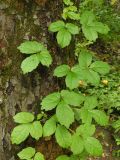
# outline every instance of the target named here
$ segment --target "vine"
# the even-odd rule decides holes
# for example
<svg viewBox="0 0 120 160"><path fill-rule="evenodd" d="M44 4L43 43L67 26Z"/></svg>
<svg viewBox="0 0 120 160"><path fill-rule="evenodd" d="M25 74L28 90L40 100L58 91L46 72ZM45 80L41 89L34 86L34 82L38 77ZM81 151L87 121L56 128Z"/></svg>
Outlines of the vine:
<svg viewBox="0 0 120 160"><path fill-rule="evenodd" d="M104 111L97 108L98 104L98 97L95 95L87 95L80 91L80 85L83 84L97 86L100 84L101 76L109 73L110 67L107 63L99 60L95 60L94 56L91 51L86 47L95 42L99 35L100 34L107 34L109 31L109 27L102 23L97 21L95 16L93 12L89 10L83 10L79 11L75 4L70 0L63 0L65 6L63 10L62 17L65 20L59 20L50 24L49 28L48 28L50 32L57 32L56 36L58 44L62 49L69 45L73 36L78 35L82 37L83 43L79 42L79 37L75 38L76 50L75 54L76 64L72 66L72 67L66 64L62 64L56 67L54 71L54 76L60 78L65 77L66 89L62 90L58 92L51 93L45 97L43 99L40 105L41 109L41 113L35 117L32 113L24 112L17 113L14 117L14 121L19 124L12 130L11 137L12 144L19 144L26 140L30 136L36 140L38 140L42 137L48 137L54 135L57 143L61 147L70 150L71 155L61 155L56 158L56 160L80 160L85 158L88 156L102 156L103 150L102 146L99 140L94 137L94 134L96 129L96 125L105 126L109 125L109 118ZM44 46L44 45L35 41L28 41L21 44L18 48L21 53L31 55L22 61L21 67L24 74L32 71L38 67L39 63L48 67L49 67L52 62L52 58L48 50ZM27 147L18 153L18 158L26 160L43 160L45 159L42 153L38 152L36 153L35 149L31 147ZM47 111L53 110L51 117L46 116ZM70 23L63 22L68 19L72 21ZM75 128L73 124L77 122L78 126ZM45 124L41 119L46 119Z"/></svg>

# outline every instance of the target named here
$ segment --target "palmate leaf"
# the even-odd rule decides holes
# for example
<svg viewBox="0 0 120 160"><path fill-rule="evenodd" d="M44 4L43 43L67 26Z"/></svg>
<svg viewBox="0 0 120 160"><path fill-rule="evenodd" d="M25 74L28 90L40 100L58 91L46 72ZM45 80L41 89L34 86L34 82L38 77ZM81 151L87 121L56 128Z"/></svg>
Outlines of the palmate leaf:
<svg viewBox="0 0 120 160"><path fill-rule="evenodd" d="M37 140L39 140L40 137L42 137L42 126L40 122L38 121L36 121L32 123L29 130L30 130L30 135Z"/></svg>
<svg viewBox="0 0 120 160"><path fill-rule="evenodd" d="M49 31L54 32L55 32L59 31L65 27L65 23L62 21L58 21L51 23L49 27Z"/></svg>
<svg viewBox="0 0 120 160"><path fill-rule="evenodd" d="M34 119L34 115L32 113L26 112L19 112L21 113L17 113L13 118L16 123L29 123L33 121Z"/></svg>
<svg viewBox="0 0 120 160"><path fill-rule="evenodd" d="M74 112L73 111L68 104L67 104L63 101L61 101L58 105L56 109L56 115L58 120L60 124L66 126L66 128L70 128L69 127L74 121Z"/></svg>
<svg viewBox="0 0 120 160"><path fill-rule="evenodd" d="M56 140L59 145L64 148L68 148L71 144L71 139L72 141L71 136L71 135L67 129L63 126L59 125L56 130L55 135Z"/></svg>
<svg viewBox="0 0 120 160"><path fill-rule="evenodd" d="M67 29L63 28L65 29L61 29L57 34L57 40L58 44L62 47L60 48L63 48L69 45L71 41L71 37L72 39L71 34Z"/></svg>
<svg viewBox="0 0 120 160"><path fill-rule="evenodd" d="M55 68L54 72L54 76L61 77L66 76L70 70L70 67L68 65L62 64L64 65L61 65Z"/></svg>
<svg viewBox="0 0 120 160"><path fill-rule="evenodd" d="M42 153L38 152L35 154L34 160L45 160L44 155Z"/></svg>
<svg viewBox="0 0 120 160"><path fill-rule="evenodd" d="M69 160L69 157L66 155L60 155L60 156L55 159L57 160Z"/></svg>
<svg viewBox="0 0 120 160"><path fill-rule="evenodd" d="M45 66L49 67L50 66L52 62L52 58L49 52L50 51L45 50L37 54L37 56L39 60L40 63Z"/></svg>
<svg viewBox="0 0 120 160"><path fill-rule="evenodd" d="M21 64L21 68L24 74L25 74L32 71L37 68L39 64L39 60L36 54L32 55L28 57L24 60L23 60Z"/></svg>
<svg viewBox="0 0 120 160"><path fill-rule="evenodd" d="M29 135L29 130L31 126L31 124L22 124L14 128L11 134L11 138L12 144L19 144L25 140L26 140Z"/></svg>
<svg viewBox="0 0 120 160"><path fill-rule="evenodd" d="M17 48L19 49L21 53L28 54L30 54L37 53L46 49L43 44L35 41L27 41L23 43Z"/></svg>
<svg viewBox="0 0 120 160"><path fill-rule="evenodd" d="M57 121L56 116L52 116L51 118L47 120L43 127L43 136L45 137L50 136L55 133L56 129L56 119Z"/></svg>
<svg viewBox="0 0 120 160"><path fill-rule="evenodd" d="M55 92L55 93L50 94L43 99L41 105L42 105L42 109L45 109L47 111L51 110L57 106L57 105L60 101L60 93L59 92Z"/></svg>
<svg viewBox="0 0 120 160"><path fill-rule="evenodd" d="M17 154L20 159L22 159L27 160L32 158L35 154L35 149L31 147L28 147L22 150L22 151Z"/></svg>
<svg viewBox="0 0 120 160"><path fill-rule="evenodd" d="M103 152L102 147L102 146L98 140L93 137L88 137L88 138L84 140L84 144L85 148L90 155L95 156L101 156Z"/></svg>
<svg viewBox="0 0 120 160"><path fill-rule="evenodd" d="M83 140L79 135L75 134L72 136L71 150L72 151L74 155L78 155L79 154L83 151L84 147L84 146L83 142L84 144Z"/></svg>
<svg viewBox="0 0 120 160"><path fill-rule="evenodd" d="M73 92L75 91L62 90L61 93L61 95L64 101L68 104L74 106L80 106L80 105L84 100L85 99L83 95L79 93Z"/></svg>

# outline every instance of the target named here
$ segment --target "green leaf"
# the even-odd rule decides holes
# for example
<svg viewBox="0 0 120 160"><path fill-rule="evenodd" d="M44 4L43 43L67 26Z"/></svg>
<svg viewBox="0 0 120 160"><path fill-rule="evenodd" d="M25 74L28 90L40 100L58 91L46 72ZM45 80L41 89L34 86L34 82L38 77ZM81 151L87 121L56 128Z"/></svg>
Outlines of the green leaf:
<svg viewBox="0 0 120 160"><path fill-rule="evenodd" d="M34 119L34 115L32 113L26 112L19 112L21 113L17 113L13 118L16 123L29 123L33 121Z"/></svg>
<svg viewBox="0 0 120 160"><path fill-rule="evenodd" d="M118 120L113 122L112 125L113 128L116 129L120 128L120 119L118 119Z"/></svg>
<svg viewBox="0 0 120 160"><path fill-rule="evenodd" d="M80 54L78 59L80 68L82 68L82 69L87 67L91 64L92 60L92 55L89 51L85 50L82 50Z"/></svg>
<svg viewBox="0 0 120 160"><path fill-rule="evenodd" d="M75 117L76 120L79 121L80 121L81 117L80 113L81 115L81 110L77 108L73 108L74 113Z"/></svg>
<svg viewBox="0 0 120 160"><path fill-rule="evenodd" d="M63 126L59 125L56 130L55 137L57 142L60 146L64 148L68 148L71 144L71 135L67 129Z"/></svg>
<svg viewBox="0 0 120 160"><path fill-rule="evenodd" d="M82 94L74 92L75 91L62 90L61 93L61 95L64 101L68 104L74 106L80 106L80 105L84 100L84 96Z"/></svg>
<svg viewBox="0 0 120 160"><path fill-rule="evenodd" d="M57 34L57 40L58 44L62 47L60 48L63 48L69 45L71 40L71 36L70 32L66 29L61 29Z"/></svg>
<svg viewBox="0 0 120 160"><path fill-rule="evenodd" d="M39 64L39 60L36 54L32 55L23 60L21 64L21 68L24 74L25 74L32 71L37 68Z"/></svg>
<svg viewBox="0 0 120 160"><path fill-rule="evenodd" d="M64 65L61 65L57 67L56 68L54 71L54 76L61 77L66 76L69 71L70 71L70 67L68 65L62 64Z"/></svg>
<svg viewBox="0 0 120 160"><path fill-rule="evenodd" d="M59 31L65 27L65 23L62 21L58 21L51 23L49 27L49 31L54 32L55 32Z"/></svg>
<svg viewBox="0 0 120 160"><path fill-rule="evenodd" d="M70 71L67 75L65 80L66 84L66 86L72 90L73 89L78 87L79 85L79 79L80 81L79 75L74 72Z"/></svg>
<svg viewBox="0 0 120 160"><path fill-rule="evenodd" d="M56 109L56 114L57 118L61 125L63 125L67 127L65 128L69 128L69 127L74 121L74 114L73 110L68 106L70 105L68 105L63 101L61 101L58 105Z"/></svg>
<svg viewBox="0 0 120 160"><path fill-rule="evenodd" d="M19 49L21 53L28 54L38 53L39 52L45 49L46 49L43 44L39 43L35 41L27 41L23 43L17 48Z"/></svg>
<svg viewBox="0 0 120 160"><path fill-rule="evenodd" d="M84 144L85 148L90 155L95 156L101 156L103 151L102 148L102 147L99 141L96 139L92 137L88 137L84 142Z"/></svg>
<svg viewBox="0 0 120 160"><path fill-rule="evenodd" d="M110 66L105 62L99 61L95 61L97 62L92 63L90 67L90 68L99 73L104 75L105 74L109 73L110 69Z"/></svg>
<svg viewBox="0 0 120 160"><path fill-rule="evenodd" d="M60 156L55 159L57 160L69 160L69 157L65 155L60 155Z"/></svg>
<svg viewBox="0 0 120 160"><path fill-rule="evenodd" d="M30 127L30 135L37 140L39 140L40 137L42 137L42 126L40 122L38 121L36 121L32 123Z"/></svg>
<svg viewBox="0 0 120 160"><path fill-rule="evenodd" d="M74 155L80 154L83 150L84 148L83 141L81 137L79 135L75 134L72 136L72 137L71 151L72 151Z"/></svg>
<svg viewBox="0 0 120 160"><path fill-rule="evenodd" d="M85 99L84 107L88 109L94 109L98 104L97 97L95 96L87 96Z"/></svg>
<svg viewBox="0 0 120 160"><path fill-rule="evenodd" d="M52 116L51 118L47 120L43 127L43 133L44 137L50 136L55 133L56 129L56 116Z"/></svg>
<svg viewBox="0 0 120 160"><path fill-rule="evenodd" d="M41 62L42 65L49 67L50 66L52 62L52 58L50 54L47 50L45 50L37 54L38 57L40 62Z"/></svg>
<svg viewBox="0 0 120 160"><path fill-rule="evenodd" d="M108 125L108 121L109 119L107 115L102 111L98 110L91 110L90 112L97 123L101 125L101 126L105 126Z"/></svg>
<svg viewBox="0 0 120 160"><path fill-rule="evenodd" d="M26 140L29 135L30 124L22 124L14 128L11 134L11 138L12 144L19 144L24 141Z"/></svg>
<svg viewBox="0 0 120 160"><path fill-rule="evenodd" d="M38 151L35 155L34 160L45 160L44 155L39 152Z"/></svg>
<svg viewBox="0 0 120 160"><path fill-rule="evenodd" d="M93 30L97 31L99 33L104 34L108 34L108 33L110 30L108 26L100 22L95 22L91 25L93 29Z"/></svg>
<svg viewBox="0 0 120 160"><path fill-rule="evenodd" d="M72 3L71 0L63 0L63 2L67 5L73 5L73 1Z"/></svg>
<svg viewBox="0 0 120 160"><path fill-rule="evenodd" d="M84 35L86 38L87 39L90 41L96 41L96 40L98 37L98 33L105 34L107 34L109 30L109 27L108 26L103 24L104 23L98 22L96 21L95 16L93 13L94 12L89 11L85 11L85 13L84 11L81 17L81 21L80 21L82 25L82 30L84 34Z"/></svg>
<svg viewBox="0 0 120 160"><path fill-rule="evenodd" d="M20 159L28 160L28 159L32 158L35 154L35 149L31 147L28 147L22 150L22 151L17 154Z"/></svg>
<svg viewBox="0 0 120 160"><path fill-rule="evenodd" d="M51 110L57 106L60 101L60 93L59 92L55 92L51 94L50 94L43 99L41 105L42 105L42 109L45 109L47 111Z"/></svg>
<svg viewBox="0 0 120 160"><path fill-rule="evenodd" d="M67 14L68 17L73 20L79 20L80 19L80 15L79 14L72 11L69 11Z"/></svg>
<svg viewBox="0 0 120 160"><path fill-rule="evenodd" d="M82 28L82 32L83 30L84 36L85 36L87 40L92 41L96 41L96 40L98 37L97 31L93 30L93 28L88 26L84 26L83 24Z"/></svg>
<svg viewBox="0 0 120 160"><path fill-rule="evenodd" d="M66 27L70 33L74 35L79 33L79 27L71 23L67 23L66 26Z"/></svg>
<svg viewBox="0 0 120 160"><path fill-rule="evenodd" d="M89 124L83 124L85 125L81 125L76 129L76 133L81 136L85 139L88 137L92 136L95 132L95 125Z"/></svg>
<svg viewBox="0 0 120 160"><path fill-rule="evenodd" d="M81 77L83 77L83 79L87 81L87 82L92 84L96 86L98 86L100 82L100 77L98 73L90 69L87 70L86 68L86 70L82 70L81 73ZM83 74L84 74L84 75L83 76Z"/></svg>
<svg viewBox="0 0 120 160"><path fill-rule="evenodd" d="M90 124L92 120L92 117L88 110L84 108L83 107L80 111L80 116L82 120L82 123L85 123Z"/></svg>
<svg viewBox="0 0 120 160"><path fill-rule="evenodd" d="M83 25L87 25L88 26L94 23L92 22L95 21L95 16L92 11L84 11L82 15L81 14L80 23Z"/></svg>

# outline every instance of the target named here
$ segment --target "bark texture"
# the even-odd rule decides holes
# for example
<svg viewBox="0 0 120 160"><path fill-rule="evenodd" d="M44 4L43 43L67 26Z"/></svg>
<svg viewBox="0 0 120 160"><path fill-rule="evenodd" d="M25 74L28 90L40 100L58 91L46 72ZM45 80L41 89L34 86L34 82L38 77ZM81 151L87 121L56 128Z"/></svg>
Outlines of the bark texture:
<svg viewBox="0 0 120 160"><path fill-rule="evenodd" d="M21 147L11 145L10 139L10 135L11 131L15 125L12 118L17 112L22 111L27 111L34 112L36 115L40 110L39 104L43 96L47 95L51 92L59 89L57 82L52 75L53 69L57 64L61 63L63 55L59 55L59 49L56 44L55 38L50 34L48 32L47 28L50 22L55 20L59 18L62 8L61 0L55 0L47 2L43 1L23 0L3 0L0 4L0 160L17 160L16 154L21 148L26 146L26 144L33 146L35 145L38 150L45 147L46 148L43 152L47 152L47 157L45 158L51 159L55 159L54 157L50 158L50 154L52 147L52 142L48 144L47 142L40 142L44 147L39 146L39 142L36 144L30 139L25 143L19 146ZM51 52L52 56L54 59L54 64L48 69L44 67L39 66L37 70L27 75L23 75L20 68L21 61L24 59L24 55L20 54L16 47L25 40L30 40L32 39L36 40L41 41L46 44L48 48Z"/></svg>

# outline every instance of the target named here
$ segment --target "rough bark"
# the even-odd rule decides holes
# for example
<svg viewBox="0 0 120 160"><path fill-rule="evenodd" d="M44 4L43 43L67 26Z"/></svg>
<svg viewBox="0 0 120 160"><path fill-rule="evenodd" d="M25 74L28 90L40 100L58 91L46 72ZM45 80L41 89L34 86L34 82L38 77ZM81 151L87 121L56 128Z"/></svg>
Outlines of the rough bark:
<svg viewBox="0 0 120 160"><path fill-rule="evenodd" d="M52 76L53 68L58 64L56 63L61 63L61 57L64 57L59 54L59 49L56 45L55 39L52 35L48 34L47 28L50 22L58 18L57 16L59 16L62 8L61 2L60 0L54 1L50 1L47 3L41 5L41 1L35 1L39 4L36 4L33 0L27 1L7 0L0 2L0 48L1 48L0 55L0 160L16 160L15 154L19 151L21 147L23 147L27 144L32 145L36 144L30 139L19 147L11 145L10 136L11 131L15 125L12 118L17 112L22 111L28 111L36 113L39 113L40 109L39 104L42 98L42 97L55 90L59 90L57 82ZM30 40L33 39L44 42L50 50L52 55L54 59L54 64L48 69L44 67L39 66L37 70L27 75L23 75L20 68L20 64L23 58L24 60L24 55L20 54L16 47L25 40ZM41 145L46 144L45 148L48 147L47 154L48 159L51 159L50 156L52 141L48 146L47 142L43 143L42 141ZM37 149L41 148L38 141L36 145ZM46 150L42 151L46 153Z"/></svg>

